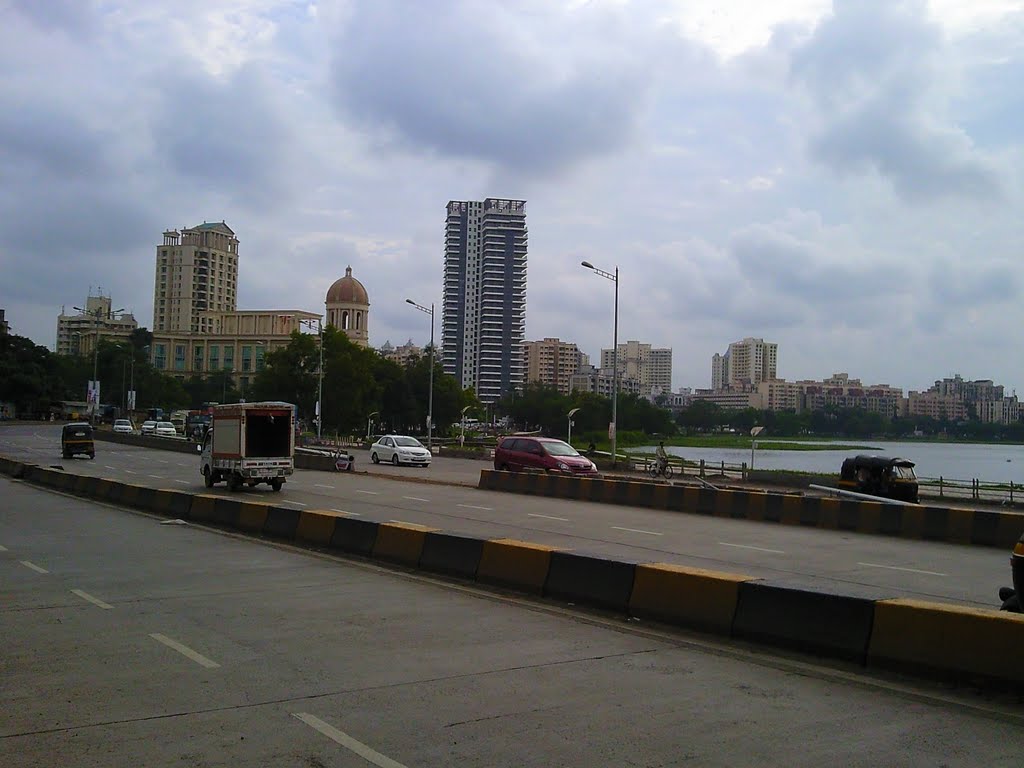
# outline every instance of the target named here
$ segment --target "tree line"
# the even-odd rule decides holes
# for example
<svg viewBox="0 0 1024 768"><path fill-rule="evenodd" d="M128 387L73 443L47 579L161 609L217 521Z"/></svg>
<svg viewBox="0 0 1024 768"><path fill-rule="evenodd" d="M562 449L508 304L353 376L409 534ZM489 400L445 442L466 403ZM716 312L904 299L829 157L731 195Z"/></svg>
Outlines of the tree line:
<svg viewBox="0 0 1024 768"><path fill-rule="evenodd" d="M135 386L137 412L153 408L199 408L203 403L272 400L294 403L308 429L314 432L320 375L319 337L294 331L287 346L266 353L262 370L254 372L248 387L240 388L237 371L219 370L182 379L153 368L148 357L153 334L139 328L126 340L101 339L95 355L60 356L22 336L0 335L0 401L13 403L19 417L45 418L62 401L83 401L95 364L102 386L101 401L119 408L127 402L127 391ZM620 392L616 410L618 441L623 445L647 440L651 436L697 435L728 431L746 435L756 425L775 437L840 437L900 439L919 435L970 440L1024 441L1024 422L1004 425L923 417L890 417L863 409L834 407L802 412L724 409L709 401L698 401L676 413L637 395ZM376 351L353 344L343 332L329 325L323 332L322 433L363 434L368 430L422 434L426 431L431 369L429 349L401 364L385 358ZM510 428L564 438L569 436L569 412L575 409L572 428L573 443L606 443L613 409L610 397L588 392L563 393L535 382L509 393L489 407L481 403L472 389L462 390L453 376L445 375L437 355L433 365L433 411L435 434L446 433L465 415L486 423L505 418Z"/></svg>

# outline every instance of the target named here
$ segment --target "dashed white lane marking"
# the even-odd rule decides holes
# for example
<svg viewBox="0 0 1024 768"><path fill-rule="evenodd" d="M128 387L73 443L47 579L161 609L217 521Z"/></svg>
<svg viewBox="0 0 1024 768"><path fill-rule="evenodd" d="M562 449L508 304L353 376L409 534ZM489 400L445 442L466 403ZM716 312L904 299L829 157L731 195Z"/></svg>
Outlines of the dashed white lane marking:
<svg viewBox="0 0 1024 768"><path fill-rule="evenodd" d="M296 718L368 762L381 768L405 768L405 766L374 750L366 745L311 714L305 713L292 713Z"/></svg>
<svg viewBox="0 0 1024 768"><path fill-rule="evenodd" d="M334 508L333 507L330 511L345 515L354 516L361 516L361 513L356 513L343 510Z"/></svg>
<svg viewBox="0 0 1024 768"><path fill-rule="evenodd" d="M335 486L331 485L321 484L314 484L314 487L328 489L335 489Z"/></svg>
<svg viewBox="0 0 1024 768"><path fill-rule="evenodd" d="M404 496L401 498L408 500L416 501L421 502L428 502L431 500L425 498L408 496Z"/></svg>
<svg viewBox="0 0 1024 768"><path fill-rule="evenodd" d="M903 567L892 566L863 562L858 562L858 565L869 567L879 568L912 573L942 577L944 577L948 574Z"/></svg>
<svg viewBox="0 0 1024 768"><path fill-rule="evenodd" d="M738 544L723 542L719 542L719 545L728 547L748 549L767 553L784 554L784 551L780 550L759 547L755 546Z"/></svg>
<svg viewBox="0 0 1024 768"><path fill-rule="evenodd" d="M41 574L46 574L50 572L31 562L26 560L23 560L19 562L26 567Z"/></svg>
<svg viewBox="0 0 1024 768"><path fill-rule="evenodd" d="M138 474L138 473L132 470L126 469L123 471L127 474L129 474L133 475Z"/></svg>
<svg viewBox="0 0 1024 768"><path fill-rule="evenodd" d="M542 514L528 513L528 516L532 517L558 521L569 521L569 519L567 518L545 515Z"/></svg>
<svg viewBox="0 0 1024 768"><path fill-rule="evenodd" d="M189 485L191 484L187 481L178 479L176 479L173 481L180 484Z"/></svg>
<svg viewBox="0 0 1024 768"><path fill-rule="evenodd" d="M1 545L0 546L0 552L3 552L8 551L7 548Z"/></svg>
<svg viewBox="0 0 1024 768"><path fill-rule="evenodd" d="M622 527L612 526L612 529L617 530L648 535L657 536L661 536L664 534L657 532L653 532L639 529L635 529Z"/></svg>
<svg viewBox="0 0 1024 768"><path fill-rule="evenodd" d="M358 493L370 495L379 495L379 492L370 491L357 489L355 492Z"/></svg>
<svg viewBox="0 0 1024 768"><path fill-rule="evenodd" d="M151 474L147 476L154 479L164 479L163 476L155 475Z"/></svg>
<svg viewBox="0 0 1024 768"><path fill-rule="evenodd" d="M105 468L109 470L114 470L115 468L115 467L107 465L104 465L104 469Z"/></svg>
<svg viewBox="0 0 1024 768"><path fill-rule="evenodd" d="M182 644L160 633L150 633L150 637L180 653L190 659L204 667L209 668L215 668L220 666L219 664L202 655Z"/></svg>
<svg viewBox="0 0 1024 768"><path fill-rule="evenodd" d="M486 511L493 511L493 508L481 506L458 504L457 506L462 508L479 510Z"/></svg>
<svg viewBox="0 0 1024 768"><path fill-rule="evenodd" d="M85 600L103 609L112 609L113 606L89 594L82 590L72 589L71 592Z"/></svg>
<svg viewBox="0 0 1024 768"><path fill-rule="evenodd" d="M159 464L160 463L167 464L171 463L167 460L161 459L158 459Z"/></svg>
<svg viewBox="0 0 1024 768"><path fill-rule="evenodd" d="M283 501L279 503L290 504L291 504L304 507L308 505L307 504L300 502L288 500Z"/></svg>

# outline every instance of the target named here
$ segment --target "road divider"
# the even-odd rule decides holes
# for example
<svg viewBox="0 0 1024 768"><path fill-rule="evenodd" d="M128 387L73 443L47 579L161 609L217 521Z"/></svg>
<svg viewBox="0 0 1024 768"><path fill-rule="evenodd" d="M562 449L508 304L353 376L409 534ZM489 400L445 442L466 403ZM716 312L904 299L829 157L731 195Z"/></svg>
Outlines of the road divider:
<svg viewBox="0 0 1024 768"><path fill-rule="evenodd" d="M1024 529L1024 515L1013 512L945 508L933 506L899 506L867 501L810 496L799 494L717 489L606 478L579 478L567 476L552 476L536 472L506 472L484 469L477 484L480 489L587 501L799 526L993 547L1011 549Z"/></svg>
<svg viewBox="0 0 1024 768"><path fill-rule="evenodd" d="M1011 662L1024 643L1024 615L898 598L891 595L820 590L738 574L659 563L634 562L510 539L483 539L400 522L374 522L324 510L304 510L214 495L149 488L102 478L77 476L0 457L0 471L36 484L167 516L238 530L507 589L738 639L856 663L870 669L896 669L914 674L1017 690L1024 689L1024 667ZM860 503L825 498L804 506L800 498L740 491L721 496L707 489L655 486L651 489L608 489L609 479L587 479L570 489L564 478L546 482L545 489L600 496L686 502L694 513L731 517L756 514L793 524L859 529L863 523L933 538L954 530L961 539L996 541L1005 535L1007 523L994 513L968 518L957 511L926 507L897 515L869 504L867 517L861 516ZM480 485L501 487L505 473L485 473ZM177 643L153 636L182 653ZM33 563L22 561L28 569L46 571ZM524 484L523 476L512 478L516 484Z"/></svg>

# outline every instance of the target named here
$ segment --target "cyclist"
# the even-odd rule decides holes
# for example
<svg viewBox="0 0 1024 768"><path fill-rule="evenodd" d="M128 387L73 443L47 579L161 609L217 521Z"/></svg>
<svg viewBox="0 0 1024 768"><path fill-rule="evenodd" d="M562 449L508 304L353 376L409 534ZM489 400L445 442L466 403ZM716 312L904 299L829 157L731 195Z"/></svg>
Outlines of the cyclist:
<svg viewBox="0 0 1024 768"><path fill-rule="evenodd" d="M656 450L657 472L664 473L668 463L668 455L662 440Z"/></svg>

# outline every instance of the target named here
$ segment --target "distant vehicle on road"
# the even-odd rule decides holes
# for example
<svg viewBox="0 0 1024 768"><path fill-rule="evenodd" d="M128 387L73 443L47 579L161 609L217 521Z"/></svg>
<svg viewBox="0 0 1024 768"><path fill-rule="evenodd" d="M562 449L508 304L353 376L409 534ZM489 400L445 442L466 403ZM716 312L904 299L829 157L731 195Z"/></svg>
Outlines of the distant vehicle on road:
<svg viewBox="0 0 1024 768"><path fill-rule="evenodd" d="M95 451L93 435L93 428L88 422L76 422L63 425L61 436L61 447L63 459L69 459L79 454L88 455L90 459L95 459Z"/></svg>
<svg viewBox="0 0 1024 768"><path fill-rule="evenodd" d="M178 437L178 431L173 423L168 421L161 421L156 423L154 434L159 437Z"/></svg>
<svg viewBox="0 0 1024 768"><path fill-rule="evenodd" d="M133 430L130 420L126 419L118 419L114 421L113 428L113 433L127 434L131 434Z"/></svg>
<svg viewBox="0 0 1024 768"><path fill-rule="evenodd" d="M390 462L396 466L403 464L422 466L428 466L431 462L431 453L420 441L413 437L401 435L386 435L379 438L371 447L371 461L376 464L382 462Z"/></svg>
<svg viewBox="0 0 1024 768"><path fill-rule="evenodd" d="M502 438L495 450L494 461L494 468L501 471L529 470L580 476L596 476L598 472L595 464L566 442L551 438L509 436Z"/></svg>
<svg viewBox="0 0 1024 768"><path fill-rule="evenodd" d="M141 426L140 431L142 435L154 435L156 428L158 422L154 420L145 420Z"/></svg>
<svg viewBox="0 0 1024 768"><path fill-rule="evenodd" d="M919 484L914 469L914 462L903 458L873 455L859 455L855 457L845 459L842 465L838 487L843 490L913 503L919 503Z"/></svg>

